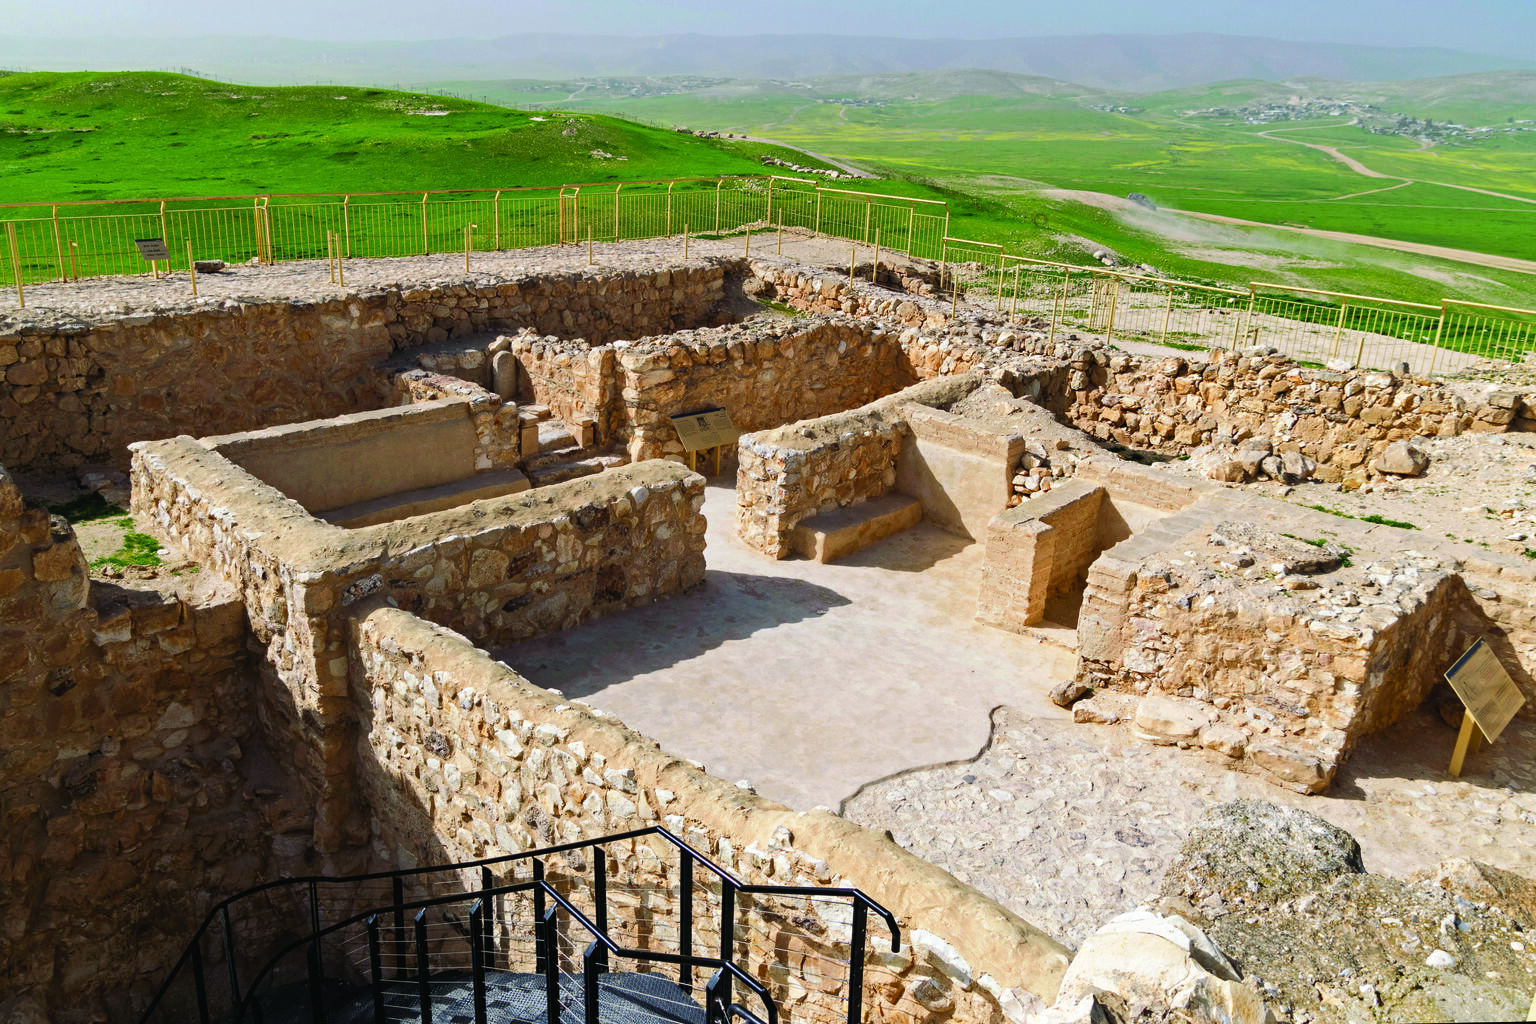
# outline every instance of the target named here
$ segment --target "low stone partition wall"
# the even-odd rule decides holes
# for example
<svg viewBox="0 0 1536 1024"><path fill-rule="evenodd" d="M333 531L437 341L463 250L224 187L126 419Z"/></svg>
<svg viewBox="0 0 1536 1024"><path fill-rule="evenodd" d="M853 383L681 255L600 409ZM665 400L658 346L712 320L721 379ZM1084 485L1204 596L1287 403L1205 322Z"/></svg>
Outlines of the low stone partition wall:
<svg viewBox="0 0 1536 1024"><path fill-rule="evenodd" d="M0 328L0 462L16 470L66 468L97 461L126 465L130 442L189 434L231 433L376 408L384 402L377 366L394 352L473 333L530 327L543 334L587 339L595 345L706 324L724 292L725 275L741 261L706 259L644 273L597 268L445 282L427 287L374 287L316 301L225 302L127 315L102 311L83 318L14 320Z"/></svg>
<svg viewBox="0 0 1536 1024"><path fill-rule="evenodd" d="M1303 367L1274 352L1244 353L1217 350L1209 361L1178 357L1151 360L1118 353L1095 362L1068 382L1072 400L1066 414L1073 424L1101 439L1129 446L1180 454L1223 437L1258 437L1272 441L1278 450L1299 450L1317 463L1315 478L1357 486L1377 474L1371 465L1390 442L1414 437L1536 429L1536 415L1519 392L1492 392L1479 404L1468 401L1444 385L1387 372L1352 370L1341 372Z"/></svg>
<svg viewBox="0 0 1536 1024"><path fill-rule="evenodd" d="M190 927L216 899L269 878L280 866L292 871L308 841L308 816L283 807L287 771L252 749L254 670L247 657L245 615L232 589L192 575L181 593L155 585L90 581L79 542L65 521L24 505L13 480L0 468L0 760L6 828L1 836L0 959L6 966L0 1001L17 1020L93 1021L130 1019L181 952ZM253 755L264 767L259 784L246 769ZM284 832L296 821L304 828L296 845Z"/></svg>
<svg viewBox="0 0 1536 1024"><path fill-rule="evenodd" d="M357 607L350 623L352 685L357 706L368 709L356 753L361 794L371 811L373 845L388 864L426 863L487 857L653 825L664 826L750 883L857 886L898 915L907 939L901 953L891 954L878 924L872 921L864 985L866 1018L903 1024L939 1020L1024 1024L1053 999L1068 962L1068 951L1034 927L939 869L905 852L890 839L822 811L794 813L669 755L610 716L538 688L456 635L377 599ZM785 1024L831 1024L846 1018L840 985L798 975L800 959L818 963L805 933L822 934L830 947L847 926L830 908L798 903L791 913L757 915L744 935L756 973L779 1001ZM607 851L610 891L646 885L646 920L672 920L663 894L676 886L675 865L642 840Z"/></svg>
<svg viewBox="0 0 1536 1024"><path fill-rule="evenodd" d="M703 578L703 478L673 463L652 462L386 524L346 530L314 519L300 504L190 437L134 445L133 510L140 521L239 590L256 636L267 649L263 721L273 746L299 764L316 807L315 843L324 853L357 841L363 822L350 790L347 618L351 607L371 594L386 594L405 607L494 647L564 629L588 619L690 587Z"/></svg>
<svg viewBox="0 0 1536 1024"><path fill-rule="evenodd" d="M942 404L956 400L982 383L978 373L919 384L856 409L743 436L738 443L737 533L746 545L776 560L791 554L790 536L798 522L817 513L858 504L887 494L897 486L897 463L910 435L903 409L908 403Z"/></svg>

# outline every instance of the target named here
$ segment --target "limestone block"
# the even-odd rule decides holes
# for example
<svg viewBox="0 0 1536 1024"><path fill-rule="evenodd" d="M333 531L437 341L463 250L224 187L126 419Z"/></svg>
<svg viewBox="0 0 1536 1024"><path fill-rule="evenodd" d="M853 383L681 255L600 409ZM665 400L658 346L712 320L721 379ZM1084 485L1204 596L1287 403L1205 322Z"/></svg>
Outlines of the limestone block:
<svg viewBox="0 0 1536 1024"><path fill-rule="evenodd" d="M1275 1019L1254 990L1240 983L1238 970L1205 933L1175 914L1165 918L1147 911L1131 911L1113 919L1083 943L1064 977L1052 1012L1061 1013L1108 993L1125 1004L1128 1017L1140 1016L1140 1010L1148 1009L1198 1024L1268 1024Z"/></svg>
<svg viewBox="0 0 1536 1024"><path fill-rule="evenodd" d="M1407 441L1393 441L1371 465L1378 472L1404 476L1416 477L1423 474L1429 465L1429 458L1419 447Z"/></svg>
<svg viewBox="0 0 1536 1024"><path fill-rule="evenodd" d="M1211 708L1202 702L1190 699L1164 696L1152 696L1143 699L1138 707L1134 720L1134 725L1139 735L1157 744L1170 744L1196 741L1202 729L1211 723L1213 716Z"/></svg>
<svg viewBox="0 0 1536 1024"><path fill-rule="evenodd" d="M1325 766L1317 756L1268 738L1259 738L1249 744L1246 753L1250 760L1289 788L1308 793L1320 792L1327 788L1333 776L1334 766Z"/></svg>

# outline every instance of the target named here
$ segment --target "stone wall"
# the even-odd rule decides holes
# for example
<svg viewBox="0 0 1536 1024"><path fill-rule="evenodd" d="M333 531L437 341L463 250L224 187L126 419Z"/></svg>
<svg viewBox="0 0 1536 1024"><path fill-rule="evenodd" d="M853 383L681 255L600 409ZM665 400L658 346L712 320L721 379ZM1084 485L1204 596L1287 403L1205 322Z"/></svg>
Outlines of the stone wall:
<svg viewBox="0 0 1536 1024"><path fill-rule="evenodd" d="M621 349L618 354L619 391L625 407L627 445L632 459L682 458L683 450L669 416L716 407L728 409L738 430L750 432L858 407L915 382L896 336L859 322L840 319L789 320L685 332Z"/></svg>
<svg viewBox="0 0 1536 1024"><path fill-rule="evenodd" d="M351 790L351 736L356 721L347 690L349 608L371 594L384 594L435 622L469 633L479 644L500 645L563 629L590 618L688 588L703 578L703 479L672 463L653 462L395 522L349 530L320 522L292 500L190 438L136 444L133 469L133 509L141 521L239 590L257 640L267 649L261 718L270 743L298 765L314 807L316 847L327 854L361 842L367 824Z"/></svg>
<svg viewBox="0 0 1536 1024"><path fill-rule="evenodd" d="M981 383L977 373L918 384L856 409L751 434L744 434L738 445L737 506L737 534L746 545L775 559L790 555L790 535L801 520L818 513L857 504L889 493L897 484L897 462L909 438L905 409L911 405L940 405L957 400Z"/></svg>
<svg viewBox="0 0 1536 1024"><path fill-rule="evenodd" d="M1295 510L1270 523L1248 509L1252 522L1222 521L1234 505L1208 498L1161 520L1106 552L1093 564L1079 622L1079 679L1086 684L1138 694L1188 699L1183 703L1144 704L1136 724L1155 741L1208 746L1306 792L1324 789L1359 738L1388 726L1416 708L1459 652L1453 629L1466 588L1446 564L1430 556L1384 552L1378 557L1355 554L1361 565L1341 566L1335 552L1321 551L1287 535L1310 537L1320 526L1315 515Z"/></svg>
<svg viewBox="0 0 1536 1024"><path fill-rule="evenodd" d="M1279 450L1299 450L1318 463L1316 478L1358 486L1374 473L1370 465L1390 442L1419 436L1456 435L1466 432L1499 432L1536 426L1520 393L1493 392L1480 404L1470 403L1444 385L1386 372L1353 370L1342 372L1306 368L1268 350L1247 354L1217 350L1210 361L1178 357L1153 360L1118 353L1075 374L1069 384L1071 404L1065 413L1075 425L1103 440L1134 447L1180 454L1223 437L1241 439L1250 436L1271 440Z"/></svg>
<svg viewBox="0 0 1536 1024"><path fill-rule="evenodd" d="M510 338L509 350L518 363L518 401L547 406L556 418L574 428L578 422L589 420L594 423L596 443L606 446L625 424L618 395L614 346L594 346L582 339L565 339L526 332Z"/></svg>
<svg viewBox="0 0 1536 1024"><path fill-rule="evenodd" d="M351 626L354 699L371 712L358 742L359 779L375 824L373 844L390 864L487 857L659 823L749 882L857 886L899 915L908 939L900 955L880 951L880 927L872 924L866 983L866 1019L905 1022L944 1020L1021 1023L1054 994L1067 962L1066 950L1016 916L886 839L825 812L796 814L671 756L607 715L533 686L456 635L379 601L359 608ZM838 933L831 908L796 904L794 912L757 916L750 941L753 972L780 998L786 1024L832 1024L844 1009L835 986L819 987L814 976L798 976L807 932ZM609 851L609 883L616 891L675 879L642 840ZM646 914L665 921L669 913L650 889Z"/></svg>
<svg viewBox="0 0 1536 1024"><path fill-rule="evenodd" d="M236 434L204 438L202 443L315 513L376 499L463 480L484 472L517 465L520 428L516 406L505 406L488 392L476 403L453 397Z"/></svg>
<svg viewBox="0 0 1536 1024"><path fill-rule="evenodd" d="M416 288L373 288L319 301L237 303L131 315L103 313L68 325L23 322L0 334L0 461L15 470L75 467L90 461L127 462L130 442L188 434L231 433L374 408L386 401L377 366L396 350L437 343L475 332L531 327L544 334L584 338L596 344L662 333L707 322L723 291L728 261L703 260L674 269L642 273L595 268Z"/></svg>
<svg viewBox="0 0 1536 1024"><path fill-rule="evenodd" d="M0 951L0 1006L59 1022L129 1020L180 953L190 926L217 899L268 878L279 863L294 868L308 846L308 815L289 802L283 766L272 765L252 735L252 667L247 660L245 619L233 591L193 575L182 593L143 584L91 582L79 544L66 522L24 505L10 476L0 469L0 812L8 825L0 837Z"/></svg>

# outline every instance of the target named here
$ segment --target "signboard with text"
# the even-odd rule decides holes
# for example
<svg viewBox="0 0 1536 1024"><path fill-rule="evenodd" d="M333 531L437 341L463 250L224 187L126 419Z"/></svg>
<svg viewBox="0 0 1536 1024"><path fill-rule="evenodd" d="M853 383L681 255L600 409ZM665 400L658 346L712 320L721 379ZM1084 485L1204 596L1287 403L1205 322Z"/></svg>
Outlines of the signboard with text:
<svg viewBox="0 0 1536 1024"><path fill-rule="evenodd" d="M1480 639L1444 674L1480 731L1489 742L1495 741L1526 701L1493 651Z"/></svg>
<svg viewBox="0 0 1536 1024"><path fill-rule="evenodd" d="M728 412L723 409L714 409L671 417L685 451L693 452L701 451L717 447L735 445L740 433L734 426Z"/></svg>
<svg viewBox="0 0 1536 1024"><path fill-rule="evenodd" d="M170 260L169 252L164 240L160 238L150 238L148 239L136 239L135 243L142 258L150 262Z"/></svg>

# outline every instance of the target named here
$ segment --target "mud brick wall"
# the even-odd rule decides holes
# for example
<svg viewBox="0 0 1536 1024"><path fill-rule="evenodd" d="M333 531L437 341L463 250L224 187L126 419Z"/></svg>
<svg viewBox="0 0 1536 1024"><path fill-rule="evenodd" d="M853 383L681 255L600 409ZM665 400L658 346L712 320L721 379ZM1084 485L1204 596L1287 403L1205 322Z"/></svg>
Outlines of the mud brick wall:
<svg viewBox="0 0 1536 1024"><path fill-rule="evenodd" d="M881 836L821 811L798 815L670 756L610 716L541 690L453 634L382 602L360 607L350 629L357 704L371 709L358 740L359 781L376 825L372 842L393 862L426 863L486 857L657 824L666 827L749 882L858 886L899 915L908 939L901 953L879 952L879 927L872 925L865 983L865 1019L906 1023L939 1019L1020 1024L1054 994L1066 962L1065 950L1016 916ZM799 957L816 951L800 932L823 930L833 952L847 927L832 911L803 906L794 913L744 914L752 970L783 1002L785 1024L832 1024L846 1013L841 997L798 980ZM615 890L674 880L654 848L642 840L609 852L609 883ZM671 912L654 889L647 894L648 914L665 921Z"/></svg>
<svg viewBox="0 0 1536 1024"><path fill-rule="evenodd" d="M41 1018L64 1022L130 1019L178 956L194 922L214 900L265 879L294 850L273 836L285 785L282 767L268 768L262 784L270 798L257 797L246 766L252 756L265 761L251 738L253 671L245 651L245 616L231 589L196 580L198 593L183 595L142 585L91 582L79 544L66 522L25 506L11 478L0 468L0 775L5 781L0 808L8 825L0 841L0 959L0 1003L15 995L17 1013L30 1006Z"/></svg>

